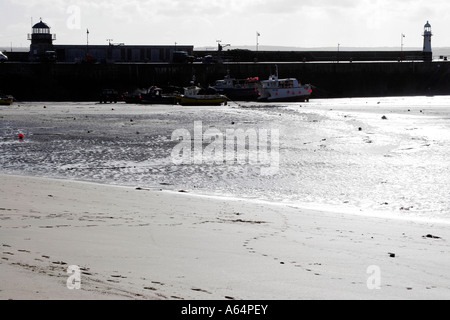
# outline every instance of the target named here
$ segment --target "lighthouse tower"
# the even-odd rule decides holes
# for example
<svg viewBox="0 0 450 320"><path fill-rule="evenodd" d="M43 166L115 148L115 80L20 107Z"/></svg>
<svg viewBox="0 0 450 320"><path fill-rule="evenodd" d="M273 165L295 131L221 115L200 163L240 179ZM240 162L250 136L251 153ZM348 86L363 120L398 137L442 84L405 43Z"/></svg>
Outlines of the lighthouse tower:
<svg viewBox="0 0 450 320"><path fill-rule="evenodd" d="M431 26L428 21L427 22L424 27L424 32L423 36L424 38L423 55L424 61L432 61L432 52L431 41L432 35Z"/></svg>
<svg viewBox="0 0 450 320"><path fill-rule="evenodd" d="M53 52L53 41L56 40L56 35L50 33L50 27L46 24L40 20L40 22L36 24L32 27L32 34L28 34L28 40L31 40L30 51L30 59L33 61L38 61L46 58L46 52Z"/></svg>

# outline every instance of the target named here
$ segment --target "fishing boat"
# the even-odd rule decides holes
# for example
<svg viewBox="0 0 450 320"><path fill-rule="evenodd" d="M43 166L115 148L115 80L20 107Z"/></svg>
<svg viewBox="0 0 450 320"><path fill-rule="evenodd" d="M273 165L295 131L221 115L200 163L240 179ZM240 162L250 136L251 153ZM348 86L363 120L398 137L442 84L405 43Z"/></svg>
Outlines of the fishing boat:
<svg viewBox="0 0 450 320"><path fill-rule="evenodd" d="M198 86L192 85L184 89L184 94L177 97L178 103L183 106L204 105L213 106L225 104L226 105L228 100L226 96L220 94L215 90L210 89L206 90Z"/></svg>
<svg viewBox="0 0 450 320"><path fill-rule="evenodd" d="M0 92L0 105L11 105L14 101L14 97L10 96L11 95L6 95Z"/></svg>
<svg viewBox="0 0 450 320"><path fill-rule="evenodd" d="M163 94L163 90L160 88L155 86L151 86L147 91L147 92L140 95L141 98L140 103L143 104L170 104L174 105L177 103L177 99L175 95L169 95Z"/></svg>
<svg viewBox="0 0 450 320"><path fill-rule="evenodd" d="M123 100L128 104L140 104L142 99L142 94L137 92L133 93L125 92L123 95Z"/></svg>
<svg viewBox="0 0 450 320"><path fill-rule="evenodd" d="M312 93L312 88L310 84L302 85L296 78L292 78L278 79L278 70L277 68L276 74L270 76L268 80L261 81L259 91L260 95L257 101L268 102L302 102L309 101L310 97Z"/></svg>
<svg viewBox="0 0 450 320"><path fill-rule="evenodd" d="M242 101L256 101L259 96L258 85L259 87L259 78L255 77L244 79L239 79L233 78L228 75L223 79L216 81L214 86L211 86L219 93L224 95L231 100Z"/></svg>

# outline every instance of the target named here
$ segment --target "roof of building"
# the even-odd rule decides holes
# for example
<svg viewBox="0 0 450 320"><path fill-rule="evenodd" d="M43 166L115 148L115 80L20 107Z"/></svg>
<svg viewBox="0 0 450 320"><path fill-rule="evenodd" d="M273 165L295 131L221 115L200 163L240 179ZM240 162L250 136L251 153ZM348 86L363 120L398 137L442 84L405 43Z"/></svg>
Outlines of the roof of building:
<svg viewBox="0 0 450 320"><path fill-rule="evenodd" d="M42 22L42 19L40 22L36 24L32 27L33 29L36 28L42 28L46 29L44 28L50 29L50 28L46 23Z"/></svg>

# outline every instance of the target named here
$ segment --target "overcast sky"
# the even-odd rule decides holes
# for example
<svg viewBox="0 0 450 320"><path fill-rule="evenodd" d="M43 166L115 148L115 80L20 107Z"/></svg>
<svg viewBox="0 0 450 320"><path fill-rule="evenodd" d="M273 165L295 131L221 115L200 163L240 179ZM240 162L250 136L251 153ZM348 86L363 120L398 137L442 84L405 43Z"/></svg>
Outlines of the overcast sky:
<svg viewBox="0 0 450 320"><path fill-rule="evenodd" d="M337 47L339 42L341 48L350 47L401 47L401 35L405 34L404 47L423 47L423 26L429 20L433 30L433 47L450 47L450 4L448 0L249 0L103 0L96 1L86 0L0 0L0 46L30 46L26 35L31 32L31 23L38 23L40 18L49 25L58 38L55 44L86 44L87 36L85 31L89 28L89 44L107 44L106 39L113 39L113 43L138 44L188 44L197 47L217 47L217 40L221 40L223 44L256 46L256 32L260 33L259 42L261 46L266 45L298 47Z"/></svg>

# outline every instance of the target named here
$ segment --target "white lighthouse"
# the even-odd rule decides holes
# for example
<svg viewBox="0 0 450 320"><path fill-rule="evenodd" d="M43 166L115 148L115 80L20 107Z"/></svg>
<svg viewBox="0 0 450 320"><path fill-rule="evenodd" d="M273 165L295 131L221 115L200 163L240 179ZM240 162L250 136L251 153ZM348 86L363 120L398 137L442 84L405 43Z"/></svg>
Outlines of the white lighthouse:
<svg viewBox="0 0 450 320"><path fill-rule="evenodd" d="M427 22L424 27L424 32L423 36L424 38L424 42L423 51L424 61L431 61L432 59L432 54L431 39L433 34L432 33L431 26L428 21Z"/></svg>

